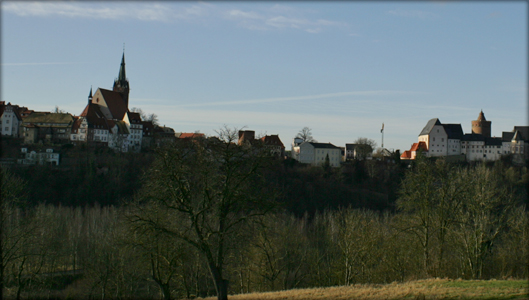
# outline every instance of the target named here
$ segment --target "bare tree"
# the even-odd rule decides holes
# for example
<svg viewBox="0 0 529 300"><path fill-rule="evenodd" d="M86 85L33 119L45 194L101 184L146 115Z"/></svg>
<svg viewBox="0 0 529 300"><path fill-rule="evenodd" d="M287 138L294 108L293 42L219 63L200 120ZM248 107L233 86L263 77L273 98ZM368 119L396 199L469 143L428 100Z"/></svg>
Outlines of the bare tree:
<svg viewBox="0 0 529 300"><path fill-rule="evenodd" d="M306 142L317 142L313 137L312 135L311 128L307 127L305 127L301 129L296 136L296 138L299 138Z"/></svg>
<svg viewBox="0 0 529 300"><path fill-rule="evenodd" d="M355 148L357 153L357 157L362 160L364 160L368 158L373 152L377 145L375 141L364 137L360 137L360 138L355 139L354 144L356 144Z"/></svg>
<svg viewBox="0 0 529 300"><path fill-rule="evenodd" d="M236 144L238 131L234 129L225 128L220 131L217 139L200 139L161 150L148 175L143 189L137 196L137 210L128 217L135 230L142 231L147 229L173 236L196 248L206 260L215 285L218 300L227 300L228 283L224 276L226 258L233 249L238 232L250 221L256 217L265 214L274 208L274 199L269 187L264 185L262 171L266 163L271 161L266 150L262 149L258 145L240 146Z"/></svg>
<svg viewBox="0 0 529 300"><path fill-rule="evenodd" d="M143 111L141 108L134 107L130 109L131 112L135 112L140 114L140 116L143 121L152 122L154 126L155 125L159 125L159 123L158 116L154 113L149 114L149 113Z"/></svg>

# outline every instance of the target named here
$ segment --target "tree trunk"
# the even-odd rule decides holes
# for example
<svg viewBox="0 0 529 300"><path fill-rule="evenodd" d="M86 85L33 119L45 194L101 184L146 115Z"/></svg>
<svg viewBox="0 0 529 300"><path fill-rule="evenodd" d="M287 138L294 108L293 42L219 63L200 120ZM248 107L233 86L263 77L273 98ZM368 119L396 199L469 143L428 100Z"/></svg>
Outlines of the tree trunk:
<svg viewBox="0 0 529 300"><path fill-rule="evenodd" d="M220 269L213 263L209 264L211 274L214 279L215 286L217 294L217 299L220 300L227 300L228 298L227 293L228 281L222 278L222 274Z"/></svg>

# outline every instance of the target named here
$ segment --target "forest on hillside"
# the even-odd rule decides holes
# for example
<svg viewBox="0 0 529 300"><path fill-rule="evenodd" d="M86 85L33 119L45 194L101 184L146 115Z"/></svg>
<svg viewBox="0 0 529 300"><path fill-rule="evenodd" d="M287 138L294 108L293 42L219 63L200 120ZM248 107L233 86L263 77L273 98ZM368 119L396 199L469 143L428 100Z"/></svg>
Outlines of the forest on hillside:
<svg viewBox="0 0 529 300"><path fill-rule="evenodd" d="M355 161L338 168L304 166L270 157L265 147L235 144L236 133L226 129L217 139L198 140L140 154L82 153L82 163L64 169L45 166L2 169L2 186L0 283L4 297L18 299L64 299L68 298L131 299L177 299L216 295L220 299L227 299L230 294L367 283L385 283L435 277L473 279L528 278L529 238L527 202L528 169L501 160L494 163L456 164L420 157L409 167L398 162Z"/></svg>

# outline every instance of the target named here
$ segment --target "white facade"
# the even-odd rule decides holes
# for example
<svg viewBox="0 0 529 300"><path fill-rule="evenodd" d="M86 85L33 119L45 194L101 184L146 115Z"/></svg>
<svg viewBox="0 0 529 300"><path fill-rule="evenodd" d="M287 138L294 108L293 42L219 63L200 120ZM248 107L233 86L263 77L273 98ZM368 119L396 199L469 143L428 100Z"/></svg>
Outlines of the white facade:
<svg viewBox="0 0 529 300"><path fill-rule="evenodd" d="M303 142L303 139L298 138L294 138L291 145L291 157L294 159L299 161L300 150L300 146Z"/></svg>
<svg viewBox="0 0 529 300"><path fill-rule="evenodd" d="M461 140L459 139L448 139L447 148L447 155L460 155L461 153Z"/></svg>
<svg viewBox="0 0 529 300"><path fill-rule="evenodd" d="M46 152L38 152L32 151L28 153L26 148L22 148L21 150L25 155L25 159L19 159L17 163L24 164L37 164L42 165L46 164L59 165L60 155L59 153L54 153L52 149L46 149Z"/></svg>
<svg viewBox="0 0 529 300"><path fill-rule="evenodd" d="M141 149L143 132L143 125L141 124L130 124L129 131L130 133L128 137L129 145L135 149Z"/></svg>
<svg viewBox="0 0 529 300"><path fill-rule="evenodd" d="M309 164L316 166L324 165L327 157L329 158L329 162L330 166L335 167L339 167L342 160L341 155L341 149L331 144L304 142L298 147L300 148L299 155L299 162Z"/></svg>
<svg viewBox="0 0 529 300"><path fill-rule="evenodd" d="M73 141L87 142L88 128L88 123L85 117L80 117L80 121L79 128L73 130L70 136L70 140Z"/></svg>
<svg viewBox="0 0 529 300"><path fill-rule="evenodd" d="M6 136L19 137L19 129L21 121L14 110L15 109L12 105L8 104L4 106L4 110L0 118L0 131L2 136Z"/></svg>
<svg viewBox="0 0 529 300"><path fill-rule="evenodd" d="M462 146L462 154L466 154L467 161L470 161L483 160L485 141L481 141L477 140L479 141L463 141L461 142Z"/></svg>
<svg viewBox="0 0 529 300"><path fill-rule="evenodd" d="M439 124L440 125L434 125L431 131L427 134L420 135L418 141L421 142L421 141L425 142L428 148L428 156L446 156L448 152L448 136L443 126Z"/></svg>

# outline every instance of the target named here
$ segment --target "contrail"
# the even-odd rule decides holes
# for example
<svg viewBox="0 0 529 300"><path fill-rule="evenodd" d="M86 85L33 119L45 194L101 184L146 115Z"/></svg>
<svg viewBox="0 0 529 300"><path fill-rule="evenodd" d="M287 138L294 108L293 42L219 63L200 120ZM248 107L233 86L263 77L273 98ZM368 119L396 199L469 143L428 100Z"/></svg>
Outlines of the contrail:
<svg viewBox="0 0 529 300"><path fill-rule="evenodd" d="M43 62L41 63L2 63L1 66L23 66L42 65L59 65L78 64L88 64L88 62Z"/></svg>

